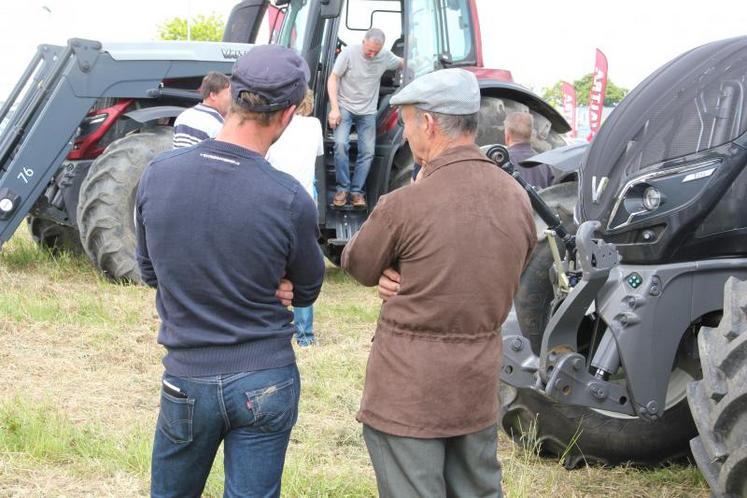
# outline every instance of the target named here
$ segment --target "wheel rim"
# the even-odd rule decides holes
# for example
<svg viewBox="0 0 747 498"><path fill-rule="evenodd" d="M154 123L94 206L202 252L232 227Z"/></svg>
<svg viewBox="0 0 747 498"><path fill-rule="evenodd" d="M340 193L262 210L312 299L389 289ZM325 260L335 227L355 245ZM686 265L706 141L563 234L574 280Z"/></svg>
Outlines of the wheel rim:
<svg viewBox="0 0 747 498"><path fill-rule="evenodd" d="M688 384L696 379L686 371L677 367L672 372L670 376L666 394L664 411L668 410L686 398ZM639 417L633 416L626 414L599 409L592 408L593 411L609 417L621 419L638 419Z"/></svg>

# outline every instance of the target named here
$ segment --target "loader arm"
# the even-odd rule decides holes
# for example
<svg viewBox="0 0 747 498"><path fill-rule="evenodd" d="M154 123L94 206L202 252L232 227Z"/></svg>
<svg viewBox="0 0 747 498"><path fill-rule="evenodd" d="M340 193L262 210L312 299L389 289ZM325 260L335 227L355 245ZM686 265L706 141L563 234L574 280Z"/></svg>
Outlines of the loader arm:
<svg viewBox="0 0 747 498"><path fill-rule="evenodd" d="M158 100L163 92L164 81L200 77L212 70L229 73L236 58L249 50L252 45L235 43L156 42L152 43L102 46L101 42L72 38L66 47L42 45L0 111L0 123L4 125L0 134L0 246L9 239L43 193L70 150L78 127L97 99L104 97Z"/></svg>

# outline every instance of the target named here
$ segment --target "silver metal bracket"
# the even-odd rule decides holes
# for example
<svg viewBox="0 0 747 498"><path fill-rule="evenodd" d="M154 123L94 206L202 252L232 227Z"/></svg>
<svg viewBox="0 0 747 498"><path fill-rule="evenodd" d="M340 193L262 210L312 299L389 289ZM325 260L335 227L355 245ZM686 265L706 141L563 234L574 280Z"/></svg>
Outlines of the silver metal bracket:
<svg viewBox="0 0 747 498"><path fill-rule="evenodd" d="M559 356L557 360L551 367L549 381L545 385L538 376L539 358L532 352L530 343L527 338L519 335L503 337L503 364L501 372L501 381L516 388L532 389L558 402L627 414L632 416L637 415L633 407L626 389L621 385L609 382L592 376L587 370L584 357L576 353L566 353Z"/></svg>
<svg viewBox="0 0 747 498"><path fill-rule="evenodd" d="M585 358L577 353L568 353L561 356L552 369L545 391L548 396L562 403L577 405L632 415L637 415L633 407L627 390L621 385L609 382L591 375L586 368Z"/></svg>

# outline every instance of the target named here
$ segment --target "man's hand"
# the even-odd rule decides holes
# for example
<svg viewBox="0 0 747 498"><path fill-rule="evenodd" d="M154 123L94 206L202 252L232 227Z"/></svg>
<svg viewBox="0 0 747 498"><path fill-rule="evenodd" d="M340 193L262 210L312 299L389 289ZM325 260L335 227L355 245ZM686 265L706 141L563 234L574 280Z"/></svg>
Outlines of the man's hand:
<svg viewBox="0 0 747 498"><path fill-rule="evenodd" d="M335 129L339 124L341 120L341 115L339 111L340 110L337 110L331 109L328 116L328 121L330 128Z"/></svg>
<svg viewBox="0 0 747 498"><path fill-rule="evenodd" d="M293 283L286 279L281 279L278 287L276 291L275 295L281 302L286 307L292 305L293 293Z"/></svg>
<svg viewBox="0 0 747 498"><path fill-rule="evenodd" d="M392 268L386 268L383 272L379 279L378 286L378 292L381 299L385 302L390 298L396 295L400 289L400 274Z"/></svg>

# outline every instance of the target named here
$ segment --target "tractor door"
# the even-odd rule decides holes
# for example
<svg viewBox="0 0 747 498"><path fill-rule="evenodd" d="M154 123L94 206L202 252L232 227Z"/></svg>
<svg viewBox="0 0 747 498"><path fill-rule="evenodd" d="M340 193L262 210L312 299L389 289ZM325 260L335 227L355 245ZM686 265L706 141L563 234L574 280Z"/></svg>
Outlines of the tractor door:
<svg viewBox="0 0 747 498"><path fill-rule="evenodd" d="M254 43L257 41L259 32L268 9L269 0L244 0L233 7L230 14L224 30L223 42L248 43ZM266 41L259 43L267 43L267 39Z"/></svg>
<svg viewBox="0 0 747 498"><path fill-rule="evenodd" d="M479 29L476 19L473 2L468 0L412 0L405 3L404 15L407 37L405 41L405 50L406 68L404 79L405 84L417 77L442 68L464 66L482 66Z"/></svg>

